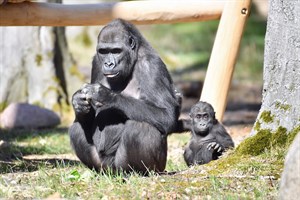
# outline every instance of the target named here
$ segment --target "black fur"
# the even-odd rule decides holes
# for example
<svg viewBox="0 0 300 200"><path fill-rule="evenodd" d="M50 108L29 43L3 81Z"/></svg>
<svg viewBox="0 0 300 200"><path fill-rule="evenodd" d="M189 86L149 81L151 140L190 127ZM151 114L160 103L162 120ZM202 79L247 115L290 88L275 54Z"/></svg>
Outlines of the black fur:
<svg viewBox="0 0 300 200"><path fill-rule="evenodd" d="M227 149L234 146L232 139L223 126L218 121L215 117L215 113L213 107L209 104L205 102L200 101L192 107L190 114L191 120L191 125L192 137L188 145L185 150L184 155L184 159L188 166L199 164L205 164L211 161L211 160L215 160Z"/></svg>
<svg viewBox="0 0 300 200"><path fill-rule="evenodd" d="M103 28L98 37L97 52L93 59L91 83L85 85L73 95L72 101L76 116L75 121L69 130L72 145L79 159L86 165L97 170L111 168L115 170L131 171L135 170L146 174L150 170L160 172L165 169L167 153L167 134L177 129L177 121L180 109L180 104L173 83L164 63L136 28L131 24L123 20L118 19L113 21Z"/></svg>

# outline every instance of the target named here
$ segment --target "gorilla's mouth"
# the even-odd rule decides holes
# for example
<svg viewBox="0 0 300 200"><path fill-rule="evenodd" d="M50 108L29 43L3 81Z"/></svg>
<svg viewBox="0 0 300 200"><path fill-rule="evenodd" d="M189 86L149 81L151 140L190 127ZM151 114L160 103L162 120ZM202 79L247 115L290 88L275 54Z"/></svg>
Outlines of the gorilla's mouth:
<svg viewBox="0 0 300 200"><path fill-rule="evenodd" d="M119 72L115 72L117 73L109 74L103 74L108 78L113 78L118 76L119 74Z"/></svg>

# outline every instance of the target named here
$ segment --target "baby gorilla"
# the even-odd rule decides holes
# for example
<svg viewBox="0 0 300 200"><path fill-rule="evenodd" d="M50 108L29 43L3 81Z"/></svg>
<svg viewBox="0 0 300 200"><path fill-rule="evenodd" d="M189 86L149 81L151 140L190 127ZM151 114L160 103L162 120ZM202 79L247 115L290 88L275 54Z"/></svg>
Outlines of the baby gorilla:
<svg viewBox="0 0 300 200"><path fill-rule="evenodd" d="M185 150L184 155L184 159L188 166L199 164L206 164L212 160L216 160L223 152L225 150L231 147L234 147L234 144L230 135L226 132L225 128L221 125L215 117L215 113L213 107L208 103L200 101L192 107L190 113L191 121L192 137L188 145Z"/></svg>

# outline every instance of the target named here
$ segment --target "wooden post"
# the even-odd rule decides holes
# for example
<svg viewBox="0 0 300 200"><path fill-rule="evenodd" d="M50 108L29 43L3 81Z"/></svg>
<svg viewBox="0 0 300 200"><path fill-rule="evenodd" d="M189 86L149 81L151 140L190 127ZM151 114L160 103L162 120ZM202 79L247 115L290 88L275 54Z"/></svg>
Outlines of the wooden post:
<svg viewBox="0 0 300 200"><path fill-rule="evenodd" d="M205 101L211 104L214 108L216 112L216 116L218 120L222 121L226 106L228 93L236 60L238 54L240 43L246 20L250 12L251 0L231 0L226 2L221 18L218 29L213 48L205 79L200 100Z"/></svg>
<svg viewBox="0 0 300 200"><path fill-rule="evenodd" d="M78 26L101 25L105 24L116 18L121 18L137 24L169 23L182 22L203 21L215 19L220 19L224 5L224 1L191 0L187 1L173 0L166 0L162 1L136 1L112 3L86 4L78 4L74 5L68 4L41 3L33 2L27 2L14 4L10 3L0 6L0 26Z"/></svg>

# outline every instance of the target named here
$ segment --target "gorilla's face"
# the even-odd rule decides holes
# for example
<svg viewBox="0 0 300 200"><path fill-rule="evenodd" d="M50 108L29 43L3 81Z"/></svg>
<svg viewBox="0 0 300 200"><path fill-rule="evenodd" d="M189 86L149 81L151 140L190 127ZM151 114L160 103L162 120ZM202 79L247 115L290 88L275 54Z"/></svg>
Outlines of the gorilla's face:
<svg viewBox="0 0 300 200"><path fill-rule="evenodd" d="M137 58L136 49L136 44L134 39L129 33L124 30L120 30L120 26L117 30L115 27L106 26L100 33L98 37L97 56L101 64L101 69L103 73L108 80L124 80L128 78L132 73L133 68Z"/></svg>
<svg viewBox="0 0 300 200"><path fill-rule="evenodd" d="M192 128L195 134L204 135L208 133L213 126L215 122L215 114L213 108L208 104L204 102L200 102L193 106L191 110L190 116L192 120Z"/></svg>

